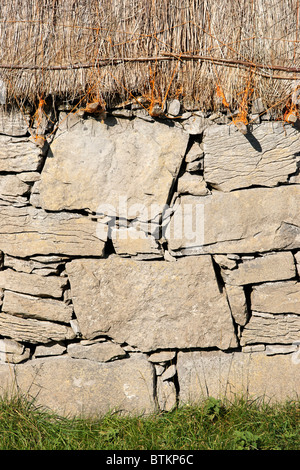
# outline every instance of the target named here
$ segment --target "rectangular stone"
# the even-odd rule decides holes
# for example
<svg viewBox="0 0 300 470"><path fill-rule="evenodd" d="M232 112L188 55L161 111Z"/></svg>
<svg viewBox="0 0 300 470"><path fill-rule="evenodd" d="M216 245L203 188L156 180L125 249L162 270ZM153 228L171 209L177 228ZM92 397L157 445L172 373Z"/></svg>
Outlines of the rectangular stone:
<svg viewBox="0 0 300 470"><path fill-rule="evenodd" d="M226 193L214 190L211 195L202 197L190 196L181 196L175 208L175 212L166 229L166 237L168 241L169 251L179 256L186 254L217 253L244 253L265 252L296 249L300 247L300 213L299 209L300 191L300 184L273 188L254 188Z"/></svg>
<svg viewBox="0 0 300 470"><path fill-rule="evenodd" d="M300 316L292 314L271 314L267 313L265 314L253 311L250 320L244 328L241 337L241 347L250 344L291 344L297 342L299 345L300 339Z"/></svg>
<svg viewBox="0 0 300 470"><path fill-rule="evenodd" d="M26 135L28 131L30 123L30 115L27 115L19 111L15 110L11 110L5 109L1 105L0 110L0 134L4 134L17 137Z"/></svg>
<svg viewBox="0 0 300 470"><path fill-rule="evenodd" d="M3 172L18 172L16 173L31 171L36 171L40 169L44 158L43 151L33 143L29 141L29 139L25 137L19 138L0 135L0 171Z"/></svg>
<svg viewBox="0 0 300 470"><path fill-rule="evenodd" d="M222 276L225 282L232 285L243 285L257 283L290 279L296 276L296 271L293 254L290 252L279 252L277 253L267 254L250 260L246 260L239 264L238 263L237 269L230 270L222 269Z"/></svg>
<svg viewBox="0 0 300 470"><path fill-rule="evenodd" d="M234 125L228 126L211 126L205 130L203 142L205 155L204 160L204 175L206 182L215 188L224 191L228 191L257 185L271 187L288 180L288 176L296 172L300 141L298 130L291 126L284 125L280 122L265 122L253 127L253 132L243 135Z"/></svg>
<svg viewBox="0 0 300 470"><path fill-rule="evenodd" d="M53 299L36 297L5 290L2 308L3 312L28 318L35 318L37 319L69 323L72 317L73 310L71 306L64 303L64 302Z"/></svg>
<svg viewBox="0 0 300 470"><path fill-rule="evenodd" d="M52 341L61 341L74 339L75 335L71 327L48 321L43 321L30 318L23 318L6 313L0 312L0 336L7 337L13 339L16 341L26 342L34 344L41 343L48 343Z"/></svg>
<svg viewBox="0 0 300 470"><path fill-rule="evenodd" d="M275 282L267 283L256 286L254 286L251 295L251 303L252 309L256 311L277 314L288 313L292 313L300 315L300 282L296 281Z"/></svg>
<svg viewBox="0 0 300 470"><path fill-rule="evenodd" d="M44 277L36 274L32 274L17 272L11 269L6 269L0 272L0 287L9 290L41 297L53 297L58 298L62 297L63 289L67 284L68 281L66 277L52 276Z"/></svg>
<svg viewBox="0 0 300 470"><path fill-rule="evenodd" d="M65 132L69 119L59 129L51 146L52 158L47 158L41 177L40 186L40 205L45 210L88 210L101 214L119 216L129 220L135 219L139 216L140 220L148 220L162 212L164 206L168 201L169 194L177 176L187 147L188 136L183 130L157 121L150 124L141 119L125 120L113 118L106 118L105 124L93 119L78 120Z"/></svg>
<svg viewBox="0 0 300 470"><path fill-rule="evenodd" d="M105 333L118 343L127 343L144 351L154 351L158 349L200 347L217 347L224 349L236 346L237 342L230 311L224 292L220 292L210 256L188 257L173 263L162 261L138 261L112 256L104 260L78 259L66 264L66 269L69 276L73 303L80 330L85 338L91 338Z"/></svg>
<svg viewBox="0 0 300 470"><path fill-rule="evenodd" d="M50 213L29 206L20 208L0 204L0 250L12 256L21 257L26 257L36 255L56 254L69 255L102 256L104 251L105 242L107 238L107 226L97 222L86 216L66 212L56 213Z"/></svg>

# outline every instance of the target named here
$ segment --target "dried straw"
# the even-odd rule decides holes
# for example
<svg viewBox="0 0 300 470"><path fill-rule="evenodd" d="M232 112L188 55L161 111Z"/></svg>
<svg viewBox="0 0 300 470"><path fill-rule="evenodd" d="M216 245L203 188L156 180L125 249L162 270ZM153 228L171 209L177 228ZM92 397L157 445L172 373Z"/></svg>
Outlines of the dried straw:
<svg viewBox="0 0 300 470"><path fill-rule="evenodd" d="M249 100L262 96L266 106L283 109L300 76L299 0L66 0L2 0L0 7L0 36L1 44L0 77L7 87L8 99L34 102L42 97L55 96L65 100L103 98L109 106L142 94L162 105L167 99L179 96L187 107L197 107L204 110L218 109L225 106L216 90L221 90L230 109L237 108L246 92Z"/></svg>

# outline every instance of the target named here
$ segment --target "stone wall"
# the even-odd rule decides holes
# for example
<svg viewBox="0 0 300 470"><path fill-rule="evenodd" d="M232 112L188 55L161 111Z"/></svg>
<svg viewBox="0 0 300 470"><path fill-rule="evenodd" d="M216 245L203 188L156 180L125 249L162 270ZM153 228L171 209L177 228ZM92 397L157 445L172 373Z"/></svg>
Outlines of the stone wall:
<svg viewBox="0 0 300 470"><path fill-rule="evenodd" d="M300 389L300 217L299 206L300 184L300 134L297 125L257 118L247 132L240 132L225 114L205 114L197 111L180 114L178 103L172 101L165 116L155 120L135 105L110 111L104 120L84 113L69 114L63 109L58 111L58 122L44 122L45 140L33 138L23 115L1 113L0 120L0 240L1 259L0 282L1 300L0 323L0 384L2 392L19 390L61 414L99 414L114 408L126 412L151 412L160 409L168 411L177 405L212 396L248 395L278 400L297 397Z"/></svg>

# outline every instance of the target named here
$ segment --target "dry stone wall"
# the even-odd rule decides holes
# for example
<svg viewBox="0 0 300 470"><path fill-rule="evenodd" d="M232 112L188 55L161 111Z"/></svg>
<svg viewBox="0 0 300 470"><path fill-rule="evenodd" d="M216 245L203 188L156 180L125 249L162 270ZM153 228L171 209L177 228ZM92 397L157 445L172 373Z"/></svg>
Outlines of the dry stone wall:
<svg viewBox="0 0 300 470"><path fill-rule="evenodd" d="M245 134L240 132L225 114L205 114L197 111L180 114L178 102L171 102L167 109L174 114L155 120L138 107L111 110L104 121L94 116L60 110L54 128L45 124L46 140L33 139L23 115L2 113L0 121L0 239L1 260L0 281L0 391L19 389L60 414L98 414L113 409L126 412L152 412L157 409L170 410L175 406L210 395L217 396L246 393L278 400L296 397L300 389L300 218L299 207L300 185L300 132L298 126L270 120L257 121Z"/></svg>

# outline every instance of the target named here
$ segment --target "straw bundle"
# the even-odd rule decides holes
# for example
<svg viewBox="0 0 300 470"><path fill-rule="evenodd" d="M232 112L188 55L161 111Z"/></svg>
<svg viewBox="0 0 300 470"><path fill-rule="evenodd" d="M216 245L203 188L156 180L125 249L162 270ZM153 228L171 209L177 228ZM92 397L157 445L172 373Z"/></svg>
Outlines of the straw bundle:
<svg viewBox="0 0 300 470"><path fill-rule="evenodd" d="M283 109L300 76L299 40L299 0L67 0L2 0L0 7L0 35L1 45L0 78L6 85L9 100L34 101L42 97L53 96L71 100L89 100L100 95L109 106L142 94L162 106L168 98L179 96L187 106L191 103L201 109L210 110L222 107L236 108L259 96L264 98L266 106Z"/></svg>

